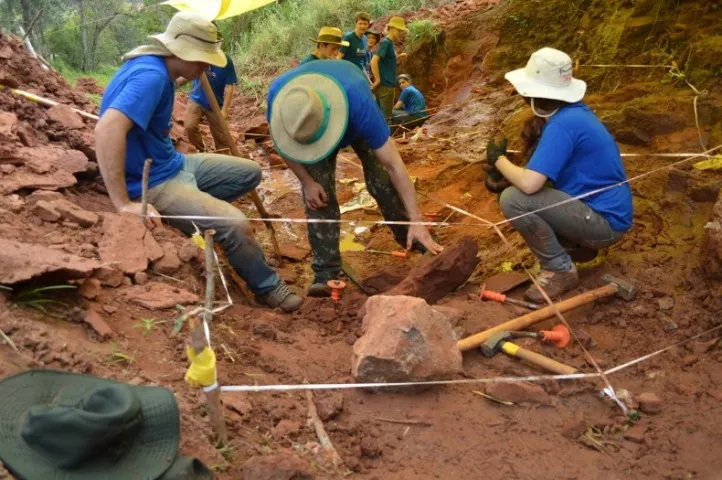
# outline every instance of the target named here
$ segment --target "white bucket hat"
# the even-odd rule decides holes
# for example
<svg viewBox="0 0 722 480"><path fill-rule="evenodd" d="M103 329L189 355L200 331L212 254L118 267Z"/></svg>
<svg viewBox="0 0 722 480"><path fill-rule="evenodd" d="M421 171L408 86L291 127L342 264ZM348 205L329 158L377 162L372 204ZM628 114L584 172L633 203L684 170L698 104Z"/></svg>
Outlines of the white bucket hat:
<svg viewBox="0 0 722 480"><path fill-rule="evenodd" d="M581 101L586 91L586 82L572 77L572 60L565 52L551 48L545 47L532 54L525 68L512 71L505 74L505 78L511 83L520 95L527 97L558 100L570 103Z"/></svg>
<svg viewBox="0 0 722 480"><path fill-rule="evenodd" d="M346 92L334 78L320 73L302 73L288 80L278 91L271 105L270 132L276 149L280 155L292 161L305 164L313 164L327 157L336 149L347 129L349 110Z"/></svg>
<svg viewBox="0 0 722 480"><path fill-rule="evenodd" d="M171 19L164 33L150 36L161 43L175 56L185 61L192 62L201 62L220 67L225 67L227 63L226 55L221 51L221 43L216 26L201 15L197 13L181 11L175 14Z"/></svg>

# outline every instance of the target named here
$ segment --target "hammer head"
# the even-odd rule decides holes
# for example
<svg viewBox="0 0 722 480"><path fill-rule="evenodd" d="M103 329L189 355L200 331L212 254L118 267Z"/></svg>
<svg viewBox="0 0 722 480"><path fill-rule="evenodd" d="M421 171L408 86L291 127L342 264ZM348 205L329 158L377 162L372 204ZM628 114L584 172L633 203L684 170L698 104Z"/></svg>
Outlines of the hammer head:
<svg viewBox="0 0 722 480"><path fill-rule="evenodd" d="M502 331L493 335L485 342L479 347L482 354L487 357L490 358L500 351L504 341L510 340L512 336L510 332L506 331Z"/></svg>
<svg viewBox="0 0 722 480"><path fill-rule="evenodd" d="M601 277L602 284L614 284L617 288L617 295L624 299L628 301L633 299L636 295L637 289L632 283L614 276L606 274Z"/></svg>

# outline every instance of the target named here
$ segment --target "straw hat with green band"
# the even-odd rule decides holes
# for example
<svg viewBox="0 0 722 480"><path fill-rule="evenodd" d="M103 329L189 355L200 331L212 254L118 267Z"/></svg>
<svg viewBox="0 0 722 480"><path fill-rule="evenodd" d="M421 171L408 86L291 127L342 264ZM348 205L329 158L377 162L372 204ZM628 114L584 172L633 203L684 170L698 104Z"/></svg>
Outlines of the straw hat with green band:
<svg viewBox="0 0 722 480"><path fill-rule="evenodd" d="M346 93L339 83L331 77L320 73L299 73L281 86L272 102L271 109L270 130L274 145L279 154L292 161L305 164L313 164L327 157L337 148L347 129L349 108Z"/></svg>
<svg viewBox="0 0 722 480"><path fill-rule="evenodd" d="M339 28L331 27L322 27L316 39L311 39L312 42L319 43L325 43L339 45L345 47L347 47L351 44L347 41L343 40L343 34Z"/></svg>
<svg viewBox="0 0 722 480"><path fill-rule="evenodd" d="M118 480L131 478L154 479L161 477L172 465L176 457L180 437L179 412L173 393L162 387L133 386L97 377L50 370L31 370L0 381L0 460L14 473L21 478L42 479Z"/></svg>
<svg viewBox="0 0 722 480"><path fill-rule="evenodd" d="M149 36L162 44L175 56L185 61L192 62L201 62L220 67L226 67L227 59L221 48L222 41L219 37L217 26L196 13L188 12L178 12L171 19L164 33Z"/></svg>
<svg viewBox="0 0 722 480"><path fill-rule="evenodd" d="M404 18L396 16L391 18L386 26L398 29L403 31L408 32L408 28L406 27Z"/></svg>

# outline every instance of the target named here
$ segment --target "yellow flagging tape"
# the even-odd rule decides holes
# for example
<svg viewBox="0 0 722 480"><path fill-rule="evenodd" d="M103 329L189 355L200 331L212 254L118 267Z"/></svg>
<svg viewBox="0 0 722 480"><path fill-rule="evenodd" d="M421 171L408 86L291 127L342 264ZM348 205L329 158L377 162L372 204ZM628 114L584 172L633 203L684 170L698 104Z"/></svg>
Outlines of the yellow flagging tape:
<svg viewBox="0 0 722 480"><path fill-rule="evenodd" d="M192 235L191 239L192 243L199 247L200 249L205 251L206 246L205 241L203 237L200 232L197 232Z"/></svg>
<svg viewBox="0 0 722 480"><path fill-rule="evenodd" d="M709 159L694 164L693 167L698 170L717 170L722 169L722 155L717 155Z"/></svg>
<svg viewBox="0 0 722 480"><path fill-rule="evenodd" d="M214 352L211 348L207 347L199 354L195 354L193 347L187 346L187 355L191 362L185 376L185 381L190 385L194 387L208 387L214 385L217 379L216 360L216 356Z"/></svg>

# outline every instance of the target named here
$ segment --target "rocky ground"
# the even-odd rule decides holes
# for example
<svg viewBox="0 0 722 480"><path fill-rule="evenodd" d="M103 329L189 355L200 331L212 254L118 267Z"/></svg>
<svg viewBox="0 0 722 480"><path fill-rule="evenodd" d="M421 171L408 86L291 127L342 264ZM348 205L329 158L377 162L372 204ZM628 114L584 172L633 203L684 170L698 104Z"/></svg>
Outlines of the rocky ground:
<svg viewBox="0 0 722 480"><path fill-rule="evenodd" d="M0 285L12 289L0 294L0 329L12 343L0 341L0 376L35 367L56 368L105 376L135 384L167 386L175 392L181 409L184 452L198 456L222 478L342 478L346 472L360 478L623 478L716 479L722 469L722 372L718 330L609 377L617 391L627 390L639 405L641 420L630 424L592 383L454 385L418 391L373 392L354 390L320 392L315 396L320 416L345 466L335 471L320 456L303 393L222 394L231 440L228 448L216 450L202 394L185 383L187 329L173 332L181 309L197 306L204 292L203 263L199 249L170 226L147 231L137 219L114 214L94 162L92 122L61 106L47 109L0 88ZM722 100L719 77L719 61L702 56L700 45L714 52L720 37L711 30L722 11L705 2L686 1L678 12L659 2L583 2L578 13L561 1L529 11L519 2L485 3L469 0L434 11L410 13L408 18L434 17L442 26L442 38L416 55L431 60L407 66L429 94L435 114L422 131L397 139L429 218L460 224L433 229L443 244L458 251L450 266L414 255L405 259L359 251L363 248L389 251L397 247L385 226L344 225L343 256L364 280L368 293L412 294L426 299L435 309L424 316L453 323L455 339L525 313L524 309L470 299L484 281L503 270L533 267L533 258L509 225L500 227L509 245L478 220L502 221L496 200L482 184L485 139L505 134L514 148L526 114L499 77L508 64L522 65L527 55L565 27L583 63L656 63L663 48L692 48L686 80L705 94L698 99L698 131L693 106L695 92L685 82L661 72L634 72L619 84L619 72L577 72L591 81L588 102L617 137L624 152L693 152L722 143ZM582 269L582 285L574 294L597 287L604 272L629 279L639 287L635 300L607 299L564 315L603 369L621 364L717 326L722 308L722 175L719 170L697 170L689 162L634 181L635 225L622 242L603 253L602 260ZM308 298L299 313L285 315L249 304L225 267L235 305L214 318L213 337L222 385L353 382L352 359L373 332L359 311L380 311L379 296L365 310L367 295L350 285L339 302ZM259 192L272 215L303 218L299 186L290 172L279 167L257 99L238 98L230 123L243 154L258 161L265 170ZM14 39L0 39L0 82L94 113L96 108L80 90L72 90L58 75L41 69ZM449 351L438 351L439 368L458 372L453 379L529 375L541 372L508 357L485 358L476 351L465 352L462 365ZM280 273L296 290L303 291L310 280L309 249L304 226L279 223L277 231L284 257ZM340 154L337 190L341 204L357 199L362 173L352 152ZM562 350L521 340L528 347L587 372L594 371L576 343ZM643 156L624 158L629 177L670 165L675 159ZM173 134L181 151L193 151L183 138L184 98L178 97ZM375 207L368 205L343 215L349 220L381 219ZM271 263L277 264L265 226L253 223ZM628 51L635 42L654 45L635 55ZM238 204L250 216L257 216L250 201ZM423 308L416 300L396 316ZM92 82L84 81L82 90L97 94ZM461 208L477 218L451 211L446 204ZM611 56L614 39L627 41ZM490 401L475 392L506 400L507 404ZM553 27L534 30L543 20ZM216 300L226 298L219 285ZM76 288L40 290L66 285Z"/></svg>

